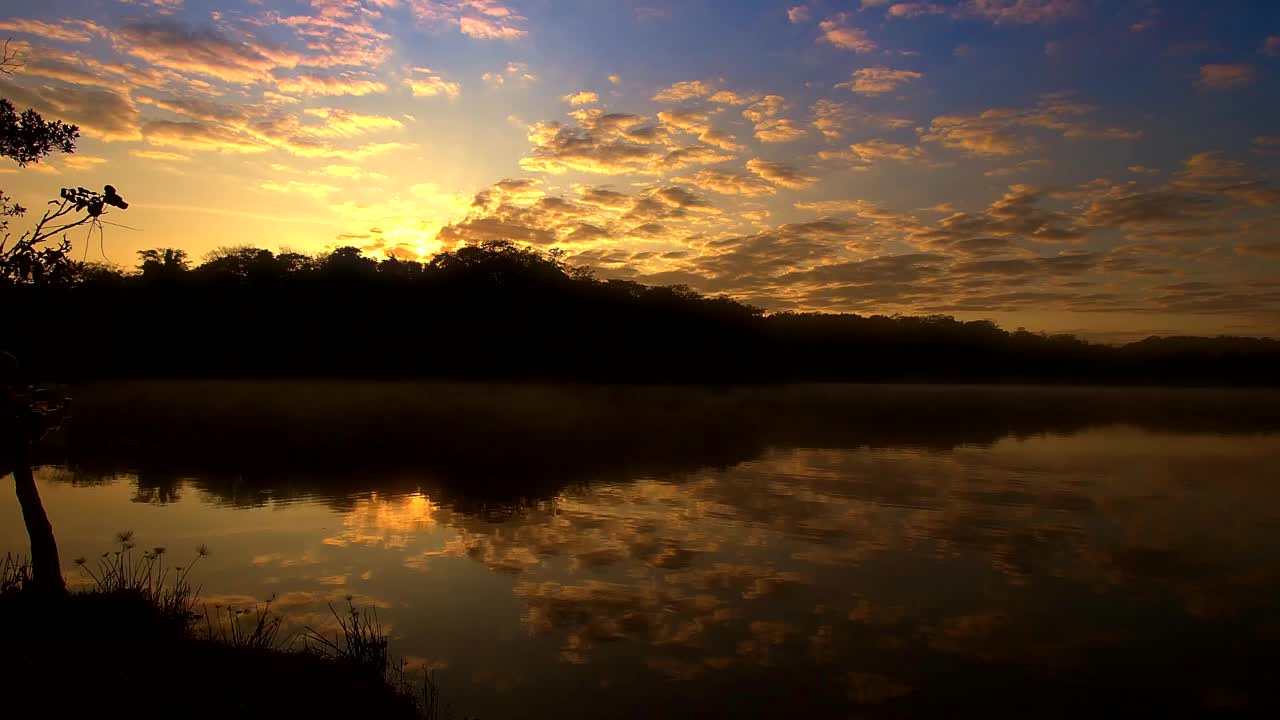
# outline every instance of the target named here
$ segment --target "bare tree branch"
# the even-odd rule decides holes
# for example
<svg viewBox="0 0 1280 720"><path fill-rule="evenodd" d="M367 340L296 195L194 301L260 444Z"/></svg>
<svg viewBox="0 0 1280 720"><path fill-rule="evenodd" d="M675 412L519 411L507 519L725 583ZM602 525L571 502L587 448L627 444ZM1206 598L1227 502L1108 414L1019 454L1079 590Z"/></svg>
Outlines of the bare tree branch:
<svg viewBox="0 0 1280 720"><path fill-rule="evenodd" d="M20 47L15 47L12 38L9 38L4 41L3 48L0 52L0 73L7 75L11 75L18 69L25 65L25 61L21 59Z"/></svg>

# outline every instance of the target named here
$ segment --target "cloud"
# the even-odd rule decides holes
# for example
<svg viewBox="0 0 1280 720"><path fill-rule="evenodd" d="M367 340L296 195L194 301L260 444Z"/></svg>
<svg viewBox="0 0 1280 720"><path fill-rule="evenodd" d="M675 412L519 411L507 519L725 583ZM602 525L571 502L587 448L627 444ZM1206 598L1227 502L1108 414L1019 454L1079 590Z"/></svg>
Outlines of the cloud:
<svg viewBox="0 0 1280 720"><path fill-rule="evenodd" d="M1233 199L1257 207L1270 207L1280 205L1280 191L1269 186L1265 180L1257 177L1245 163L1231 159L1221 152L1201 152L1190 156L1184 163L1184 169L1176 175L1171 185L1176 188L1210 194L1225 195Z"/></svg>
<svg viewBox="0 0 1280 720"><path fill-rule="evenodd" d="M739 152L745 149L742 145L737 144L734 136L726 132L712 128L706 130L699 135L698 139L702 142L729 152Z"/></svg>
<svg viewBox="0 0 1280 720"><path fill-rule="evenodd" d="M150 160L166 162L187 162L191 160L190 156L172 152L152 150L142 150L134 149L129 151L131 156L146 160Z"/></svg>
<svg viewBox="0 0 1280 720"><path fill-rule="evenodd" d="M1134 182L1118 183L1094 181L1072 194L1082 196L1080 222L1093 227L1121 229L1129 239L1172 241L1208 239L1248 241L1251 237L1265 237L1265 226L1256 226L1247 219L1258 208L1274 208L1280 206L1280 191L1271 186L1244 163L1232 159L1219 152L1201 152L1189 157L1167 185L1147 188Z"/></svg>
<svg viewBox="0 0 1280 720"><path fill-rule="evenodd" d="M541 189L542 181L536 178L509 178L498 182L479 192L473 197L471 205L474 208L490 208L497 207L506 202L517 201L532 201L543 197L547 194Z"/></svg>
<svg viewBox="0 0 1280 720"><path fill-rule="evenodd" d="M630 209L635 202L633 196L602 188L584 187L579 190L578 202L599 207L620 210Z"/></svg>
<svg viewBox="0 0 1280 720"><path fill-rule="evenodd" d="M996 168L984 172L984 177L1006 177L1021 174L1028 171L1048 166L1048 161L1043 159L1033 159L1020 162L1012 166ZM1129 170L1133 172L1132 166Z"/></svg>
<svg viewBox="0 0 1280 720"><path fill-rule="evenodd" d="M1083 121L1083 117L1095 111L1092 106L1074 102L1063 94L1045 95L1034 108L1019 109L1009 108L997 108L970 115L946 115L935 117L928 128L920 133L924 142L933 142L976 156L1003 156L1020 154L1036 146L1036 138L1027 131L1038 129L1055 133L1066 139L1132 140L1140 134L1117 128L1093 128Z"/></svg>
<svg viewBox="0 0 1280 720"><path fill-rule="evenodd" d="M745 149L736 143L732 135L712 128L709 125L711 113L697 110L669 110L660 111L657 115L662 125L674 133L686 133L697 134L700 141L710 146L716 147L729 152L738 152Z"/></svg>
<svg viewBox="0 0 1280 720"><path fill-rule="evenodd" d="M1256 152L1263 152L1280 150L1280 136L1275 135L1271 136L1258 136L1253 138L1251 142Z"/></svg>
<svg viewBox="0 0 1280 720"><path fill-rule="evenodd" d="M1243 162L1228 158L1223 152L1197 152L1185 160L1183 170L1178 173L1172 184L1176 187L1201 191L1211 191L1224 186L1234 185L1240 179L1249 175L1249 169Z"/></svg>
<svg viewBox="0 0 1280 720"><path fill-rule="evenodd" d="M732 160L735 156L722 153L711 147L694 145L696 146L673 147L660 159L653 164L652 171L672 171L695 165L704 165L715 164Z"/></svg>
<svg viewBox="0 0 1280 720"><path fill-rule="evenodd" d="M828 139L833 140L839 138L855 126L865 126L891 130L912 127L915 123L907 119L875 114L834 100L820 99L810 108L813 115L811 124Z"/></svg>
<svg viewBox="0 0 1280 720"><path fill-rule="evenodd" d="M92 169L109 161L105 158L81 154L74 154L62 158L61 164L66 167L78 170Z"/></svg>
<svg viewBox="0 0 1280 720"><path fill-rule="evenodd" d="M645 22L653 22L666 21L670 20L672 16L672 12L669 8L650 6L639 6L634 9L634 14L638 21Z"/></svg>
<svg viewBox="0 0 1280 720"><path fill-rule="evenodd" d="M259 185L263 189L275 192L294 194L303 194L322 199L328 195L339 191L340 189L331 185L290 180L284 183L274 182L266 182Z"/></svg>
<svg viewBox="0 0 1280 720"><path fill-rule="evenodd" d="M489 84L496 86L501 86L512 80L528 82L536 82L538 78L535 74L529 71L527 65L523 63L509 62L502 72L487 72L482 75L482 79Z"/></svg>
<svg viewBox="0 0 1280 720"><path fill-rule="evenodd" d="M446 246L500 239L509 239L543 246L561 243L574 244L593 243L612 238L617 212L629 206L629 202L614 202L611 191L587 192L587 196L598 195L599 203L578 202L559 197L548 197L536 187L537 181L528 179L510 179L490 187L477 194L465 219L451 224L441 230L439 238Z"/></svg>
<svg viewBox="0 0 1280 720"><path fill-rule="evenodd" d="M562 100L576 106L595 104L599 102L599 97L597 93L588 91L581 91L569 94L562 96Z"/></svg>
<svg viewBox="0 0 1280 720"><path fill-rule="evenodd" d="M784 118L762 120L755 125L755 137L763 143L776 143L796 141L807 134L805 129L792 120Z"/></svg>
<svg viewBox="0 0 1280 720"><path fill-rule="evenodd" d="M876 43L869 39L865 30L848 26L849 17L847 13L838 13L819 23L821 33L819 41L828 43L838 48L858 53L867 53L875 51L878 47Z"/></svg>
<svg viewBox="0 0 1280 720"><path fill-rule="evenodd" d="M1130 231L1130 237L1204 236L1216 231L1204 225L1218 212L1214 199L1197 194L1166 189L1146 190L1127 184L1113 187L1091 199L1082 216L1084 222L1097 227L1115 227Z"/></svg>
<svg viewBox="0 0 1280 720"><path fill-rule="evenodd" d="M1082 242L1091 232L1073 212L1042 207L1052 198L1045 190L1027 185L1010 185L1002 197L980 213L956 212L942 218L931 227L919 227L909 233L910 241L931 251L954 251L957 244L979 238L990 237L1050 244Z"/></svg>
<svg viewBox="0 0 1280 720"><path fill-rule="evenodd" d="M355 112L339 108L311 107L296 113L282 113L277 105L220 103L198 98L156 98L139 94L139 101L200 121L195 124L178 124L172 127L158 126L163 130L156 136L159 143L210 150L221 148L239 152L254 152L275 148L303 157L344 157L356 159L380 152L405 147L396 143L363 146L355 149L336 147L332 141L358 137L370 133L401 128L404 124L398 119L380 115Z"/></svg>
<svg viewBox="0 0 1280 720"><path fill-rule="evenodd" d="M234 153L255 153L268 151L271 147L265 143L220 125L200 122L151 121L143 124L142 133L148 144L197 151L212 151Z"/></svg>
<svg viewBox="0 0 1280 720"><path fill-rule="evenodd" d="M279 79L276 84L277 88L283 92L305 95L332 96L344 95L361 96L386 92L386 85L368 73L344 72L334 75L322 75L305 73L292 77Z"/></svg>
<svg viewBox="0 0 1280 720"><path fill-rule="evenodd" d="M1280 258L1280 242L1263 242L1259 243L1242 243L1235 245L1234 250L1238 255L1272 258Z"/></svg>
<svg viewBox="0 0 1280 720"><path fill-rule="evenodd" d="M921 158L924 153L922 146L908 146L877 139L874 139L850 145L850 151L858 161L865 163L872 163L882 160L891 160L901 162L905 162Z"/></svg>
<svg viewBox="0 0 1280 720"><path fill-rule="evenodd" d="M229 82L249 84L272 81L272 70L295 68L302 56L292 50L230 38L215 30L190 30L178 24L169 22L150 22L126 26L112 36L113 44L117 50L142 59L156 66L182 72L193 73Z"/></svg>
<svg viewBox="0 0 1280 720"><path fill-rule="evenodd" d="M163 15L168 15L182 9L184 5L184 0L119 0L125 4L136 5L146 9L151 12Z"/></svg>
<svg viewBox="0 0 1280 720"><path fill-rule="evenodd" d="M988 20L997 24L1023 24L1050 23L1082 16L1087 11L1087 3L1083 0L969 0L958 7L961 13L968 16Z"/></svg>
<svg viewBox="0 0 1280 720"><path fill-rule="evenodd" d="M788 142L803 138L807 131L793 120L775 117L788 108L783 96L769 95L752 104L742 111L742 116L753 123L755 135L760 141L768 143Z"/></svg>
<svg viewBox="0 0 1280 720"><path fill-rule="evenodd" d="M428 26L454 26L463 34L476 39L493 40L514 40L526 37L529 33L520 26L526 19L498 0L406 0L418 22Z"/></svg>
<svg viewBox="0 0 1280 720"><path fill-rule="evenodd" d="M676 103L688 100L710 97L715 91L714 87L704 81L680 81L660 91L652 98L654 102L667 103Z"/></svg>
<svg viewBox="0 0 1280 720"><path fill-rule="evenodd" d="M620 75L616 74L610 74L607 78L611 84L616 86L621 85L623 81Z"/></svg>
<svg viewBox="0 0 1280 720"><path fill-rule="evenodd" d="M279 23L292 28L305 44L307 52L299 64L316 67L331 67L346 66L369 68L380 66L392 53L391 35L376 28L372 22L382 17L382 10L352 2L318 0L312 5L316 13L279 17Z"/></svg>
<svg viewBox="0 0 1280 720"><path fill-rule="evenodd" d="M925 16L953 14L950 8L933 3L927 2L902 2L893 4L887 10L887 16L896 19L912 19Z"/></svg>
<svg viewBox="0 0 1280 720"><path fill-rule="evenodd" d="M921 73L912 71L882 67L861 68L853 72L851 81L836 87L849 87L855 94L881 94L895 91L900 86L923 77Z"/></svg>
<svg viewBox="0 0 1280 720"><path fill-rule="evenodd" d="M663 125L675 131L690 133L702 133L709 129L709 123L710 113L697 110L664 110L656 114Z"/></svg>
<svg viewBox="0 0 1280 720"><path fill-rule="evenodd" d="M756 158L750 160L745 164L749 170L756 175L777 185L792 189L801 189L809 187L817 182L817 178L804 175L792 166L784 163L768 161Z"/></svg>
<svg viewBox="0 0 1280 720"><path fill-rule="evenodd" d="M840 200L804 201L794 203L793 206L798 209L812 211L824 214L860 214L874 208L874 204L868 201L859 199L844 199Z"/></svg>
<svg viewBox="0 0 1280 720"><path fill-rule="evenodd" d="M742 116L754 123L759 123L765 119L774 117L786 109L786 102L782 96L774 95L769 95L742 110Z"/></svg>
<svg viewBox="0 0 1280 720"><path fill-rule="evenodd" d="M1280 56L1280 35L1273 35L1266 38L1261 50L1262 54L1273 57Z"/></svg>
<svg viewBox="0 0 1280 720"><path fill-rule="evenodd" d="M429 68L413 67L411 71L411 75L403 81L409 87L413 96L436 96L443 95L456 98L460 92L460 83L445 80L441 75L436 73Z"/></svg>
<svg viewBox="0 0 1280 720"><path fill-rule="evenodd" d="M752 197L775 194L777 190L773 186L755 174L736 173L708 169L700 171L689 177L680 177L674 178L675 182L683 183L724 195L736 195Z"/></svg>
<svg viewBox="0 0 1280 720"><path fill-rule="evenodd" d="M321 119L321 123L317 125L300 124L288 126L288 130L314 137L348 137L385 130L397 129L403 127L403 123L397 119L381 115L360 113L339 108L306 108L304 115Z"/></svg>
<svg viewBox="0 0 1280 720"><path fill-rule="evenodd" d="M1236 64L1209 64L1201 66L1198 83L1201 87L1209 89L1233 89L1247 86L1253 83L1258 77L1258 72L1253 66L1246 63Z"/></svg>
<svg viewBox="0 0 1280 720"><path fill-rule="evenodd" d="M708 146L686 146L673 143L665 126L650 124L645 116L616 113L606 113L599 109L583 108L570 113L578 123L577 127L556 122L539 122L530 128L528 138L534 145L532 152L521 160L521 167L528 171L558 174L570 170L616 175L629 173L654 174L674 170L691 165L710 164L733 159Z"/></svg>
<svg viewBox="0 0 1280 720"><path fill-rule="evenodd" d="M47 78L78 85L96 86L116 91L123 94L129 92L131 84L124 77L107 72L98 62L77 53L64 54L46 48L35 56L27 59L19 70L22 76Z"/></svg>
<svg viewBox="0 0 1280 720"><path fill-rule="evenodd" d="M44 40L80 43L87 43L98 37L107 35L106 30L96 23L88 20L66 19L50 22L26 18L13 18L0 21L0 33L9 32L36 36Z"/></svg>
<svg viewBox="0 0 1280 720"><path fill-rule="evenodd" d="M127 94L89 87L75 86L56 87L46 86L24 87L0 80L0 94L11 101L20 111L28 106L45 116L59 119L78 126L86 136L106 141L130 141L139 139L139 112Z"/></svg>
<svg viewBox="0 0 1280 720"><path fill-rule="evenodd" d="M527 31L510 26L498 21L486 18L462 17L459 21L459 28L462 33L474 38L510 40L522 38L528 35Z"/></svg>
<svg viewBox="0 0 1280 720"><path fill-rule="evenodd" d="M798 5L790 8L787 12L788 19L791 24L804 24L812 21L813 16L810 8L804 5Z"/></svg>
<svg viewBox="0 0 1280 720"><path fill-rule="evenodd" d="M713 103L738 106L750 104L756 102L759 98L753 95L745 95L729 90L719 90L710 96L708 100Z"/></svg>

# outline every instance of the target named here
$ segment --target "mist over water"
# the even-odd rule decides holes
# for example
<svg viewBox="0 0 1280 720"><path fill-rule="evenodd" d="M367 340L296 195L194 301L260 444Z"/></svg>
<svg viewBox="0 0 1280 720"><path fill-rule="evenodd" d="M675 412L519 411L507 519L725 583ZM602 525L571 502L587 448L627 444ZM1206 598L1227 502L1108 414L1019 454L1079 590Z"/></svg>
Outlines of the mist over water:
<svg viewBox="0 0 1280 720"><path fill-rule="evenodd" d="M179 550L206 542L213 552L198 577L208 604L245 607L272 597L292 628L324 627L330 603L376 607L398 650L415 666L438 668L437 681L461 713L488 718L630 716L906 717L924 710L1069 717L1139 703L1146 710L1264 714L1274 707L1267 662L1280 635L1280 501L1280 403L1272 392L862 386L727 388L271 383L134 383L76 387L75 417L39 451L37 477L64 559L101 554L117 530L133 529L141 543ZM0 495L0 539L6 549L26 546L16 500Z"/></svg>

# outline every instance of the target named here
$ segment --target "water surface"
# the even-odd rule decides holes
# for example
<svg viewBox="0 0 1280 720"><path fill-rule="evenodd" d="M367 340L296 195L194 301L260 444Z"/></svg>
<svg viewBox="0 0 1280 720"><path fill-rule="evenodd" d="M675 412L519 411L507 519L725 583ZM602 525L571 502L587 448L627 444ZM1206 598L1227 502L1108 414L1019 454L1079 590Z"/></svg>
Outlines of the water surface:
<svg viewBox="0 0 1280 720"><path fill-rule="evenodd" d="M109 550L114 532L132 528L143 546L164 545L176 562L199 542L213 550L196 574L209 604L245 607L271 598L293 628L326 625L329 603L376 607L398 651L417 667L433 667L448 699L461 711L484 718L642 716L910 717L926 712L1080 716L1140 702L1146 714L1263 714L1275 708L1270 690L1280 611L1280 422L1275 394L1142 390L819 386L743 389L515 387L371 384L134 383L77 388L76 418L41 450L40 488L65 560ZM25 547L16 500L0 495L0 546Z"/></svg>

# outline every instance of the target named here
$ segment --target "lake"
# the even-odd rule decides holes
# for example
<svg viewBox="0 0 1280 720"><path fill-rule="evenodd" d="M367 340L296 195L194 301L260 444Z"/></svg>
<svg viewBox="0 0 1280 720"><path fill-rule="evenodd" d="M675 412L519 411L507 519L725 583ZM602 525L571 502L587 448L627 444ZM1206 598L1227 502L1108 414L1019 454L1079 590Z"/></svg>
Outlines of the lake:
<svg viewBox="0 0 1280 720"><path fill-rule="evenodd" d="M482 718L675 717L898 717L975 712L1039 717L1095 715L1140 703L1142 715L1268 713L1277 708L1272 688L1280 621L1280 397L1273 391L819 385L757 388L593 387L359 383L129 382L74 387L73 418L37 452L39 487L70 579L78 578L70 559L110 551L116 531L133 530L141 547L163 546L177 563L202 542L212 551L193 573L209 606L248 607L271 598L291 629L331 627L328 604L375 608L397 651L415 668L434 668L445 699L461 713ZM0 493L0 550L26 551L16 499Z"/></svg>

